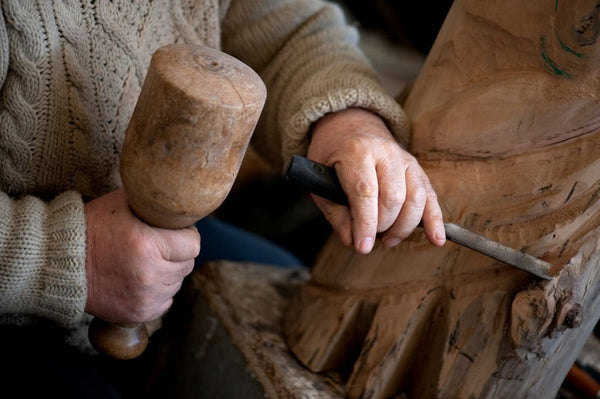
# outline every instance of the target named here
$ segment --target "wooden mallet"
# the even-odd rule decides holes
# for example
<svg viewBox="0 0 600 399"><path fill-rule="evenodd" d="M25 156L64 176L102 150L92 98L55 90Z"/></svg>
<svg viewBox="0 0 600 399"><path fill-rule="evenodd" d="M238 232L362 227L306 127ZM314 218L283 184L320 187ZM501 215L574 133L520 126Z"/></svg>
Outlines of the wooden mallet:
<svg viewBox="0 0 600 399"><path fill-rule="evenodd" d="M156 227L178 229L188 227L209 214L219 207L231 189L266 99L266 89L260 77L249 67L233 57L211 48L178 44L162 47L154 53L137 103L127 129L120 160L120 174L129 203L133 211L141 220ZM89 328L89 337L94 348L100 352L118 359L131 359L140 355L147 347L148 335L145 324L119 325L95 318Z"/></svg>

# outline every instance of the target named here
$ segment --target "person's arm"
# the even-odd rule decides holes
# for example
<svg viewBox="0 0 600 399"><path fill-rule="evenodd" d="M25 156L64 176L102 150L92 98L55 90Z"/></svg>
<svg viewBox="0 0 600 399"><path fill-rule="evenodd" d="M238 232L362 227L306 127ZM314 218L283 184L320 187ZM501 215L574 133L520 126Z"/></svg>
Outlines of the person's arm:
<svg viewBox="0 0 600 399"><path fill-rule="evenodd" d="M384 243L393 246L408 235L422 218L428 239L435 245L444 245L445 239L441 210L428 179L414 158L405 150L410 138L407 117L394 99L381 87L373 70L358 46L358 31L348 24L340 8L330 3L312 0L280 1L243 1L233 1L225 22L223 44L225 50L245 61L260 73L268 87L267 103L253 142L255 147L274 164L282 165L292 154L307 154L315 160L336 167L342 184L350 198L351 210L317 199L317 203L346 244L352 243L360 253L370 252L376 232L383 232ZM353 111L351 119L345 111L350 108L359 108L363 112ZM365 130L356 130L357 125L370 126Z"/></svg>
<svg viewBox="0 0 600 399"><path fill-rule="evenodd" d="M20 323L24 316L48 318L67 328L74 325L83 317L87 294L85 267L86 231L83 200L76 192L65 192L47 203L33 196L25 196L18 199L0 191L0 315ZM0 144L0 175L2 186L8 188L22 183L21 177L12 166L13 159L22 159L12 146L21 143L4 127L17 125L10 123L10 111L2 108L0 112ZM0 11L0 95L9 97L4 91L9 63L9 43L3 13Z"/></svg>
<svg viewBox="0 0 600 399"><path fill-rule="evenodd" d="M85 231L84 206L79 195L73 192L66 192L48 203L31 196L15 200L4 193L0 193L0 310L1 314L15 314L37 316L48 318L66 327L72 326L80 320L83 315L87 295L85 267Z"/></svg>
<svg viewBox="0 0 600 399"><path fill-rule="evenodd" d="M372 111L379 115L402 145L407 145L409 141L409 127L405 115L394 99L382 89L370 64L358 46L359 32L347 23L341 9L335 4L313 0L291 0L285 1L263 0L233 0L223 25L223 51L238 57L257 71L266 83L268 90L267 101L253 143L259 152L277 165L283 165L292 154L306 154L310 139L309 132L313 123L326 114L352 107L361 107Z"/></svg>
<svg viewBox="0 0 600 399"><path fill-rule="evenodd" d="M26 55L36 40L28 35L18 35L9 45L4 15L0 13L0 322L23 323L35 318L47 318L65 327L78 326L85 311L113 322L139 322L156 318L168 308L184 277L191 271L200 246L200 238L196 229L167 230L152 227L142 222L132 214L122 190L112 191L85 204L76 188L75 177L79 172L68 161L82 156L82 164L100 161L115 162L112 137L98 135L86 137L73 136L58 123L44 124L44 111L30 105L41 95L35 90L39 75ZM82 115L60 90L53 90L53 99L63 105L47 112L72 112L77 123L94 123ZM91 173L83 178L83 185L97 184L92 196L96 197L104 188L113 186L106 174L98 176ZM85 148L87 139L95 142L94 148L111 147L97 157L91 157ZM52 151L44 151L48 142L53 142ZM90 169L112 174L109 169ZM33 123L39 115L39 125ZM89 132L97 132L92 126Z"/></svg>
<svg viewBox="0 0 600 399"><path fill-rule="evenodd" d="M82 319L84 311L110 321L125 323L149 321L158 317L168 309L185 276L190 273L200 248L200 236L195 228L172 230L151 227L137 219L128 206L123 190L118 190L85 204L76 192L66 192L47 203L33 196L14 199L0 192L0 301L0 315L26 315L49 319L64 327L73 327Z"/></svg>
<svg viewBox="0 0 600 399"><path fill-rule="evenodd" d="M195 228L176 230L161 229L148 226L135 217L128 206L123 190L118 190L85 204L76 192L66 192L48 203L30 195L16 201L4 193L0 193L0 305L0 315L28 315L50 319L64 327L74 327L81 319L85 311L109 321L124 323L149 321L158 317L168 309L185 276L190 273L200 248L200 236Z"/></svg>

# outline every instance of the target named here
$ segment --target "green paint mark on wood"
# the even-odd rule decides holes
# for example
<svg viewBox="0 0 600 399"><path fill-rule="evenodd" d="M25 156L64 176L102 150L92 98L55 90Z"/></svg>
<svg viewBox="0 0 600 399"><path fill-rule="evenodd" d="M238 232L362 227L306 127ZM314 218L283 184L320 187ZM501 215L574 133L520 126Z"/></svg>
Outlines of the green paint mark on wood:
<svg viewBox="0 0 600 399"><path fill-rule="evenodd" d="M557 35L557 38L560 44L562 49L574 55L579 58L585 58L585 54L584 54L577 52L566 45Z"/></svg>
<svg viewBox="0 0 600 399"><path fill-rule="evenodd" d="M557 65L547 53L546 42L546 36L544 35L541 39L542 51L541 56L544 61L545 66L548 71L557 75L565 78L572 79L573 77L569 72Z"/></svg>

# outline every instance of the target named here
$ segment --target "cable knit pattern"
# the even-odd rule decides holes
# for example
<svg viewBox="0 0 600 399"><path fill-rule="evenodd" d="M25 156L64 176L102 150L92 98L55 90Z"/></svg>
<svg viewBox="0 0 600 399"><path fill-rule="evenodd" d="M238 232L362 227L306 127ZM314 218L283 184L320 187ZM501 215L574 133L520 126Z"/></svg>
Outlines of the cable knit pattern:
<svg viewBox="0 0 600 399"><path fill-rule="evenodd" d="M1 2L0 33L0 323L27 320L34 316L50 319L64 326L73 326L83 321L86 292L85 265L85 219L83 203L119 187L118 159L128 121L132 113L152 54L157 48L170 43L196 43L222 49L239 58L259 72L267 84L268 97L263 116L253 139L255 146L275 164L281 164L293 153L306 153L310 124L326 113L353 106L366 108L379 113L402 142L407 143L407 124L401 109L380 87L367 61L357 47L358 36L355 29L346 25L340 9L332 4L315 0L172 0L168 1L10 0Z"/></svg>

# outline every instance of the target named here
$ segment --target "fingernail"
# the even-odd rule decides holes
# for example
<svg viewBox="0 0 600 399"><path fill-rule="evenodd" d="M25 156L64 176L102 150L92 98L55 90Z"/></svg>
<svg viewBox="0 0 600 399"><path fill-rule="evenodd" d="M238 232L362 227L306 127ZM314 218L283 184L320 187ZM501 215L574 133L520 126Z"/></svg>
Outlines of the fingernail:
<svg viewBox="0 0 600 399"><path fill-rule="evenodd" d="M389 248L398 245L402 241L400 238L396 237L388 237L382 240L385 246Z"/></svg>
<svg viewBox="0 0 600 399"><path fill-rule="evenodd" d="M440 242L443 243L445 243L446 239L445 231L443 231L437 230L434 234L435 239Z"/></svg>
<svg viewBox="0 0 600 399"><path fill-rule="evenodd" d="M369 253L373 247L374 243L374 242L373 238L365 238L360 241L359 246L359 252L365 254Z"/></svg>

